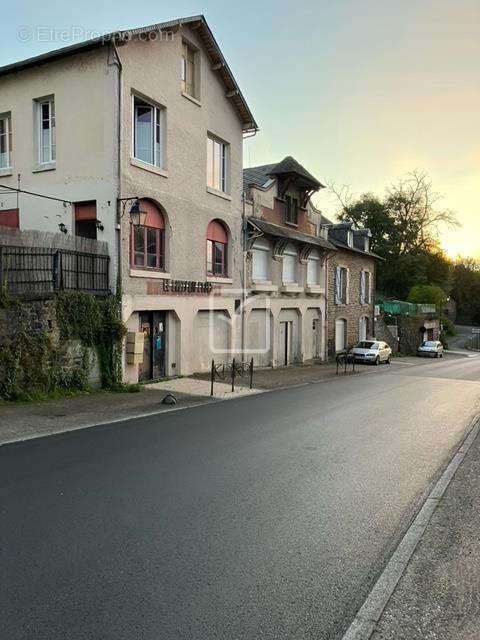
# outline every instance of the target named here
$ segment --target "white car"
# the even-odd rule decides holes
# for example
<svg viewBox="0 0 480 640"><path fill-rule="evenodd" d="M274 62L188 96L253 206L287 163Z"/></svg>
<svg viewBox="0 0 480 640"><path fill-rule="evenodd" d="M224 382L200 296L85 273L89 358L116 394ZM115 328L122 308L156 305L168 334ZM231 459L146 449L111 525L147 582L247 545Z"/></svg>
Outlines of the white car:
<svg viewBox="0 0 480 640"><path fill-rule="evenodd" d="M360 342L354 346L350 353L351 353L356 362L367 362L378 365L383 362L390 364L390 362L392 351L388 344L382 341L372 339Z"/></svg>
<svg viewBox="0 0 480 640"><path fill-rule="evenodd" d="M425 341L417 348L417 354L418 356L442 358L444 350L443 344L439 341Z"/></svg>

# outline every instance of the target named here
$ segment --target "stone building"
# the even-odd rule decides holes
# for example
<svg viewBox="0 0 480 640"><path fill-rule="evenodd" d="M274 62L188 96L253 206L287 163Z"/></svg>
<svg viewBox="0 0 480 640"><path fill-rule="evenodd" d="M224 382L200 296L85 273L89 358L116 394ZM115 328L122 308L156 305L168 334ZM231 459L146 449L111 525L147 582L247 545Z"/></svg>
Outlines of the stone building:
<svg viewBox="0 0 480 640"><path fill-rule="evenodd" d="M248 231L246 269L247 289L249 293L248 304L245 308L246 351L252 353L256 364L263 366L283 366L291 363L326 359L326 338L327 334L326 313L326 292L328 287L327 256L336 253L336 248L327 238L328 230L321 227L321 214L311 205L310 196L324 186L292 157L287 157L279 163L244 169L245 213Z"/></svg>
<svg viewBox="0 0 480 640"><path fill-rule="evenodd" d="M227 359L238 337L231 325L239 303L243 269L242 232L242 159L243 135L258 130L254 118L203 15L107 35L0 68L0 179L8 187L24 191L3 195L0 204L0 224L43 231L61 231L107 242L111 259L111 282L122 284L123 318L130 333L125 355L125 379L132 381L207 369L211 358ZM59 200L27 196L25 190Z"/></svg>
<svg viewBox="0 0 480 640"><path fill-rule="evenodd" d="M333 224L323 217L321 227L327 231L329 240L336 250L328 259L328 289L327 293L328 339L328 352L330 359L337 353L350 348L357 342L374 336L374 308L376 264L381 258L369 250L371 233L369 229L358 229L351 223Z"/></svg>

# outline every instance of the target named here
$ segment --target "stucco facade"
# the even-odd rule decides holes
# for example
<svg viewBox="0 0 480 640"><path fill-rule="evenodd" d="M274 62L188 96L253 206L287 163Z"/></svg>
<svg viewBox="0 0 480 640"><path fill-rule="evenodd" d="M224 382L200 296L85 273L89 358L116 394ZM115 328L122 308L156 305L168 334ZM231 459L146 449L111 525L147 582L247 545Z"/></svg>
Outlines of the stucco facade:
<svg viewBox="0 0 480 640"><path fill-rule="evenodd" d="M19 207L19 228L57 231L61 223L68 233L77 233L84 216L96 238L107 242L112 260L111 288L121 285L123 319L129 331L124 360L125 379L131 381L161 375L185 374L208 368L212 357L218 360L230 359L240 339L240 328L232 321L237 318L243 267L242 230L242 149L244 132L258 128L203 16L198 16L108 36L0 70L0 117L7 113L13 134L10 166L0 170L1 183L65 201L60 202L14 193L1 197L0 212ZM49 98L54 106L56 155L53 162L38 161L42 120L38 118L38 99ZM154 146L162 161L146 162L136 145L145 144L145 123L139 115L138 105L148 105L155 114ZM217 163L212 170L221 172L222 187L207 186L207 141L209 137L222 152L220 170ZM133 229L130 210L135 201L141 210L151 210L157 222L150 231L145 227ZM184 84L185 46L194 58L195 93ZM222 241L222 271L216 272L219 242L210 241L207 268L207 233L226 234ZM138 345L143 332L151 350L139 353ZM144 233L143 257L138 254L138 234ZM157 347L161 349L162 364L155 355ZM156 249L150 248L155 237ZM150 358L150 369L144 363Z"/></svg>
<svg viewBox="0 0 480 640"><path fill-rule="evenodd" d="M12 143L10 167L0 169L0 183L16 189L19 184L21 189L72 202L97 201L97 217L104 229L98 233L98 239L108 243L110 255L114 256L115 244L116 205L118 191L116 127L117 107L116 89L118 79L116 66L111 64L111 49L104 47L0 75L0 115L9 114L12 130ZM75 233L75 214L73 205L25 194L7 193L1 188L0 203L0 222L3 211L18 209L19 229L59 232L59 224L63 223L70 234ZM55 104L56 161L42 166L38 163L37 141L36 100L53 95ZM115 283L116 261L111 260L111 281Z"/></svg>
<svg viewBox="0 0 480 640"><path fill-rule="evenodd" d="M242 263L241 210L243 127L237 113L225 95L225 86L215 72L200 40L193 29L182 27L172 37L146 42L135 40L118 49L122 70L121 198L136 196L151 200L161 208L165 221L165 271L153 273L134 267L131 261L129 216L122 217L123 317L130 331L140 331L139 314L143 311L161 310L166 312L167 348L165 374L188 373L210 367L211 358L224 361L235 346L236 334L229 323L234 317L235 299L240 297ZM140 96L163 107L166 121L166 160L162 170L135 159L133 148L133 96ZM207 134L211 134L229 144L229 193L221 193L207 187ZM222 221L228 233L227 277L208 276L206 269L206 249L207 227L212 220ZM200 89L198 100L193 100L181 93L179 71L183 43L185 39L196 48L200 77ZM163 280L210 282L214 295L164 292ZM217 327L225 352L215 353L206 346L210 341L204 320L211 306L226 320ZM131 380L136 380L137 366L126 363L126 377Z"/></svg>
<svg viewBox="0 0 480 640"><path fill-rule="evenodd" d="M326 233L321 231L321 216L310 203L309 194L311 190L316 190L322 186L290 157L280 164L244 169L244 182L247 195L246 210L249 226L249 237L246 270L249 297L246 312L246 348L252 350L255 363L261 366L284 366L289 364L325 360L327 356L326 292L328 285L327 258L334 248L326 239ZM288 197L299 203L294 222L288 222L286 210ZM263 272L257 269L255 261L261 259ZM290 266L288 271L285 264L288 259ZM309 274L309 259L313 267Z"/></svg>

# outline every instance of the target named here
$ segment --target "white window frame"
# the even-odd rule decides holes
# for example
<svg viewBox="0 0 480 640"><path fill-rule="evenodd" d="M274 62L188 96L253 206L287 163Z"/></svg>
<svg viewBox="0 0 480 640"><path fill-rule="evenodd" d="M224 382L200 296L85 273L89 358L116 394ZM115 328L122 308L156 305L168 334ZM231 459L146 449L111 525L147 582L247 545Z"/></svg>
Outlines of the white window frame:
<svg viewBox="0 0 480 640"><path fill-rule="evenodd" d="M216 191L225 193L229 193L230 184L229 177L230 155L230 145L226 142L208 133L207 138L207 187ZM219 162L218 167L219 171L218 180L216 175L216 164L215 160L216 156L216 147L218 147L219 155Z"/></svg>
<svg viewBox="0 0 480 640"><path fill-rule="evenodd" d="M12 134L11 113L7 112L0 114L0 121L5 121L5 133L0 135L5 137L5 148L6 164L1 164L1 155L0 158L0 170L7 170L12 168L12 159L11 155L12 147Z"/></svg>
<svg viewBox="0 0 480 640"><path fill-rule="evenodd" d="M370 304L372 299L372 273L366 270L364 271L365 275L365 304Z"/></svg>
<svg viewBox="0 0 480 640"><path fill-rule="evenodd" d="M182 40L181 71L181 75L182 93L197 100L199 99L199 90L198 84L199 84L198 61L199 59L198 50L186 40ZM187 63L189 62L185 55L185 49L191 52L193 59L191 63L193 67L192 72L191 92L188 88L186 74Z"/></svg>
<svg viewBox="0 0 480 640"><path fill-rule="evenodd" d="M296 284L298 279L298 269L297 265L298 261L298 253L294 245L290 244L285 247L283 252L282 269L282 284ZM291 280L288 272L289 268L293 274Z"/></svg>
<svg viewBox="0 0 480 640"><path fill-rule="evenodd" d="M254 243L252 247L252 280L255 282L264 282L269 281L270 271L270 262L271 250L270 243L265 238L259 238Z"/></svg>
<svg viewBox="0 0 480 640"><path fill-rule="evenodd" d="M37 99L35 107L36 111L37 143L37 160L39 165L48 165L56 162L56 126L55 103L54 95L49 97ZM49 133L48 138L48 146L44 147L42 133L44 120L49 123L48 129ZM43 107L48 104L48 118L45 120L43 117ZM48 151L48 157L44 159L43 151L45 147Z"/></svg>
<svg viewBox="0 0 480 640"><path fill-rule="evenodd" d="M137 94L132 94L132 157L137 160L151 166L157 167L161 169L166 169L165 162L166 118L166 108ZM139 107L148 108L151 110L151 141L152 163L137 155L137 141L138 137L137 130L137 111ZM155 140L159 131L159 143Z"/></svg>
<svg viewBox="0 0 480 640"><path fill-rule="evenodd" d="M306 277L307 285L320 285L320 273L321 259L317 250L313 250L310 254L307 259L307 272ZM311 275L312 269L314 272L314 280L311 279Z"/></svg>
<svg viewBox="0 0 480 640"><path fill-rule="evenodd" d="M335 276L335 304L340 305L349 304L349 268L341 266L337 266Z"/></svg>

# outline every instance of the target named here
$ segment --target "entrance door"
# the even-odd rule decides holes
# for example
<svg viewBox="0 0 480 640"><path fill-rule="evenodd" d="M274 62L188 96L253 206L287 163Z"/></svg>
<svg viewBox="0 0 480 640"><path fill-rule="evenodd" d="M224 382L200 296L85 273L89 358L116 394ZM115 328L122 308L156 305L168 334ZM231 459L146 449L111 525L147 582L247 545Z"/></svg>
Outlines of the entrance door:
<svg viewBox="0 0 480 640"><path fill-rule="evenodd" d="M166 312L153 312L153 324L152 347L152 377L156 378L165 377L165 351L166 341L165 320Z"/></svg>
<svg viewBox="0 0 480 640"><path fill-rule="evenodd" d="M359 321L359 341L365 341L367 337L367 323L368 321L366 317L361 317Z"/></svg>
<svg viewBox="0 0 480 640"><path fill-rule="evenodd" d="M283 321L279 323L279 352L278 357L280 366L288 365L291 361L291 345L293 321Z"/></svg>
<svg viewBox="0 0 480 640"><path fill-rule="evenodd" d="M313 354L314 358L319 358L321 354L321 324L320 319L316 318L313 321L312 329L313 327Z"/></svg>
<svg viewBox="0 0 480 640"><path fill-rule="evenodd" d="M337 319L335 325L335 349L337 353L345 350L346 346L346 319Z"/></svg>
<svg viewBox="0 0 480 640"><path fill-rule="evenodd" d="M149 311L140 313L140 329L144 335L144 344L143 361L139 368L139 380L144 381L165 376L165 356L166 338L165 323L166 313L161 311Z"/></svg>

